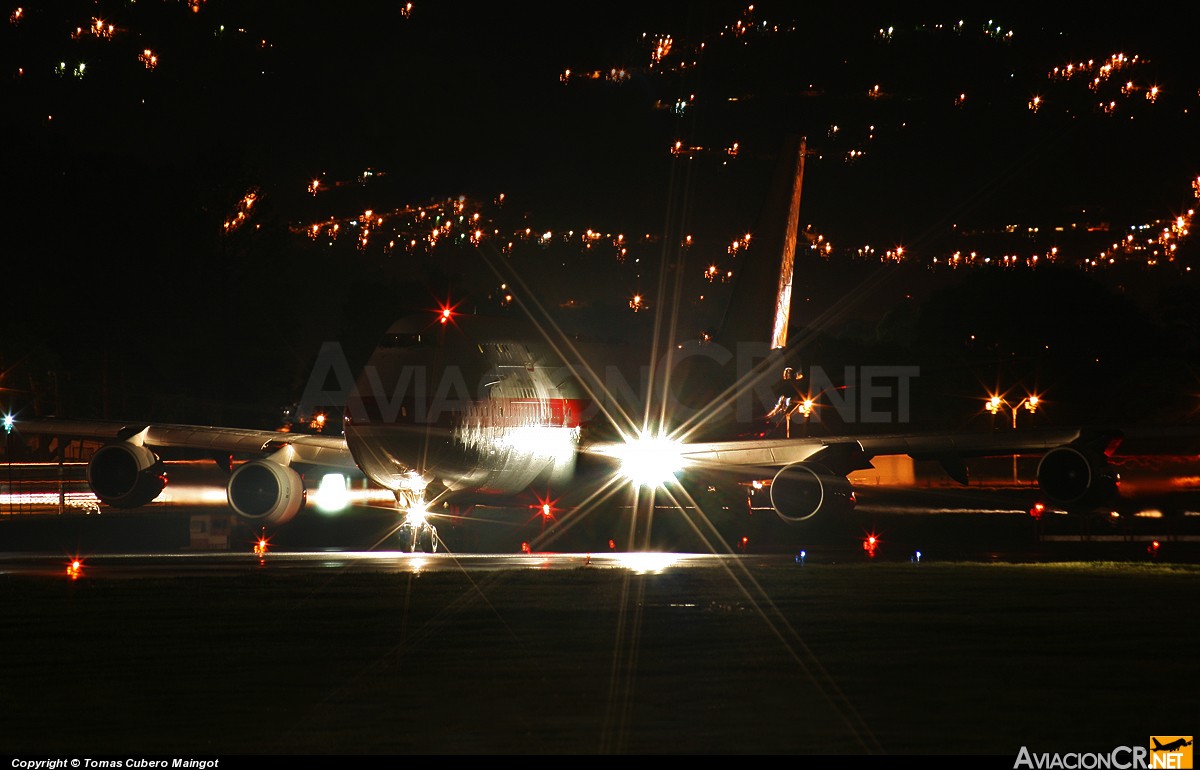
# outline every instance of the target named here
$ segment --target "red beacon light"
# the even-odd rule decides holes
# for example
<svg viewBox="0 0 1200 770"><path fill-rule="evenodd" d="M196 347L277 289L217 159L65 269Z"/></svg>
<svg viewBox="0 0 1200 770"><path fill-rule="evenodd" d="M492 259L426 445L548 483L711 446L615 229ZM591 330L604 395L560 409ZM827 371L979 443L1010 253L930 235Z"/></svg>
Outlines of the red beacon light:
<svg viewBox="0 0 1200 770"><path fill-rule="evenodd" d="M1029 515L1036 520L1040 520L1040 519L1045 511L1045 506L1042 502L1037 502L1029 509Z"/></svg>
<svg viewBox="0 0 1200 770"><path fill-rule="evenodd" d="M451 308L442 308L440 316L440 323L444 325L448 323L451 318L452 314Z"/></svg>
<svg viewBox="0 0 1200 770"><path fill-rule="evenodd" d="M536 496L536 502L530 505L530 509L535 510L541 517L543 523L554 519L556 510L555 505L556 500L551 499L548 495L544 498L540 496Z"/></svg>

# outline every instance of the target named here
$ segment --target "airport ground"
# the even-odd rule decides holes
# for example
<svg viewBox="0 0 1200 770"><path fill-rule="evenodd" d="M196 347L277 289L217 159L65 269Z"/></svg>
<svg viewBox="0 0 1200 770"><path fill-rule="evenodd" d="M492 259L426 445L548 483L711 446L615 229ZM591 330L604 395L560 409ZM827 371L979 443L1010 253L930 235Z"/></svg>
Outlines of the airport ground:
<svg viewBox="0 0 1200 770"><path fill-rule="evenodd" d="M510 546L490 558L450 546L433 555L396 551L393 512L365 506L344 519L311 514L280 531L262 560L236 538L224 548L193 548L194 517L212 514L213 503L176 503L125 514L55 511L53 501L0 517L0 611L8 622L0 647L5 664L3 744L12 754L99 756L317 754L870 754L969 757L974 765L1012 767L1017 752L1104 752L1158 735L1195 734L1200 635L1194 607L1200 581L1193 517L1079 524L1075 519L1030 519L1022 489L880 489L865 489L858 510L842 527L765 548L756 533L742 551L732 540L728 555L626 562L619 553L546 547L523 553L519 533L494 523ZM866 530L881 536L874 558L860 546ZM73 576L66 567L78 555L84 566Z"/></svg>
<svg viewBox="0 0 1200 770"><path fill-rule="evenodd" d="M304 569L250 557L212 574L132 570L98 561L79 576L0 574L0 609L8 622L2 645L6 672L2 693L4 746L15 754L98 756L312 754L815 754L968 755L1010 768L1018 751L1109 751L1118 745L1145 745L1150 734L1193 734L1200 707L1196 600L1200 571L1195 565L1092 563L1012 564L882 562L802 565L787 557L708 557L674 566L626 567L577 555L540 565L536 556L510 555L507 566L456 568L454 555L413 556L361 567L326 554Z"/></svg>

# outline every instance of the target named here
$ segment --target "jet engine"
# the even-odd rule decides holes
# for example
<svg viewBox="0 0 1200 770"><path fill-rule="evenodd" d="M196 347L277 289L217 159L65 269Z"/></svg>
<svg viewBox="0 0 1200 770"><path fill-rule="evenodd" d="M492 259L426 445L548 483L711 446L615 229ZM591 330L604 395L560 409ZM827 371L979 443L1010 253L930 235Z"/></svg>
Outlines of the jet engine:
<svg viewBox="0 0 1200 770"><path fill-rule="evenodd" d="M854 506L854 494L852 486L846 477L830 470L821 464L810 462L799 462L784 467L776 474L770 486L770 497L773 508L784 521L793 524L811 519L819 513L824 518L841 513L848 513Z"/></svg>
<svg viewBox="0 0 1200 770"><path fill-rule="evenodd" d="M159 457L144 446L125 441L104 445L94 453L88 464L86 474L89 485L94 494L104 503L119 508L135 508L149 503L162 492L166 484L166 471Z"/></svg>
<svg viewBox="0 0 1200 770"><path fill-rule="evenodd" d="M227 489L228 502L236 514L244 520L265 525L280 525L292 520L303 507L306 499L306 492L301 475L291 468L268 459L243 462L231 475Z"/></svg>
<svg viewBox="0 0 1200 770"><path fill-rule="evenodd" d="M1037 479L1040 490L1050 503L1069 512L1086 512L1116 498L1118 478L1116 471L1109 465L1104 454L1089 447L1071 444L1054 448L1046 452L1039 463L1037 471Z"/></svg>

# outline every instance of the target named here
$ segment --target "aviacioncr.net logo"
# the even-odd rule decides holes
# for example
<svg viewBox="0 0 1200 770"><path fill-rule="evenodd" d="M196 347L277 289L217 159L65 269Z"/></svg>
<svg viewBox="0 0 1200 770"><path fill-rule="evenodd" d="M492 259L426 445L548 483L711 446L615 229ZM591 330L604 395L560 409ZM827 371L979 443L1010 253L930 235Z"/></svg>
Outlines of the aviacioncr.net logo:
<svg viewBox="0 0 1200 770"><path fill-rule="evenodd" d="M1025 746L1021 747L1013 767L1016 770L1027 768L1035 770L1140 770L1162 768L1173 770L1192 770L1192 736L1150 736L1149 746L1119 746L1107 752L1032 752Z"/></svg>
<svg viewBox="0 0 1200 770"><path fill-rule="evenodd" d="M1193 736L1150 736L1150 768L1168 768L1186 770L1193 768Z"/></svg>

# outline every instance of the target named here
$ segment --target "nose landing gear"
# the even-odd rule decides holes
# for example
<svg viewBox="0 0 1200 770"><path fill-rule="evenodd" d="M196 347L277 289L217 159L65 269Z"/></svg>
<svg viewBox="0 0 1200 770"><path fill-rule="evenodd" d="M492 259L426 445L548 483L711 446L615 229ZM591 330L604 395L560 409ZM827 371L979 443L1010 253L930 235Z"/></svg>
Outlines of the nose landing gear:
<svg viewBox="0 0 1200 770"><path fill-rule="evenodd" d="M404 490L396 491L397 506L402 512L404 519L399 528L397 533L402 546L411 552L419 551L433 553L437 551L438 543L437 528L428 519L427 505L423 495Z"/></svg>

